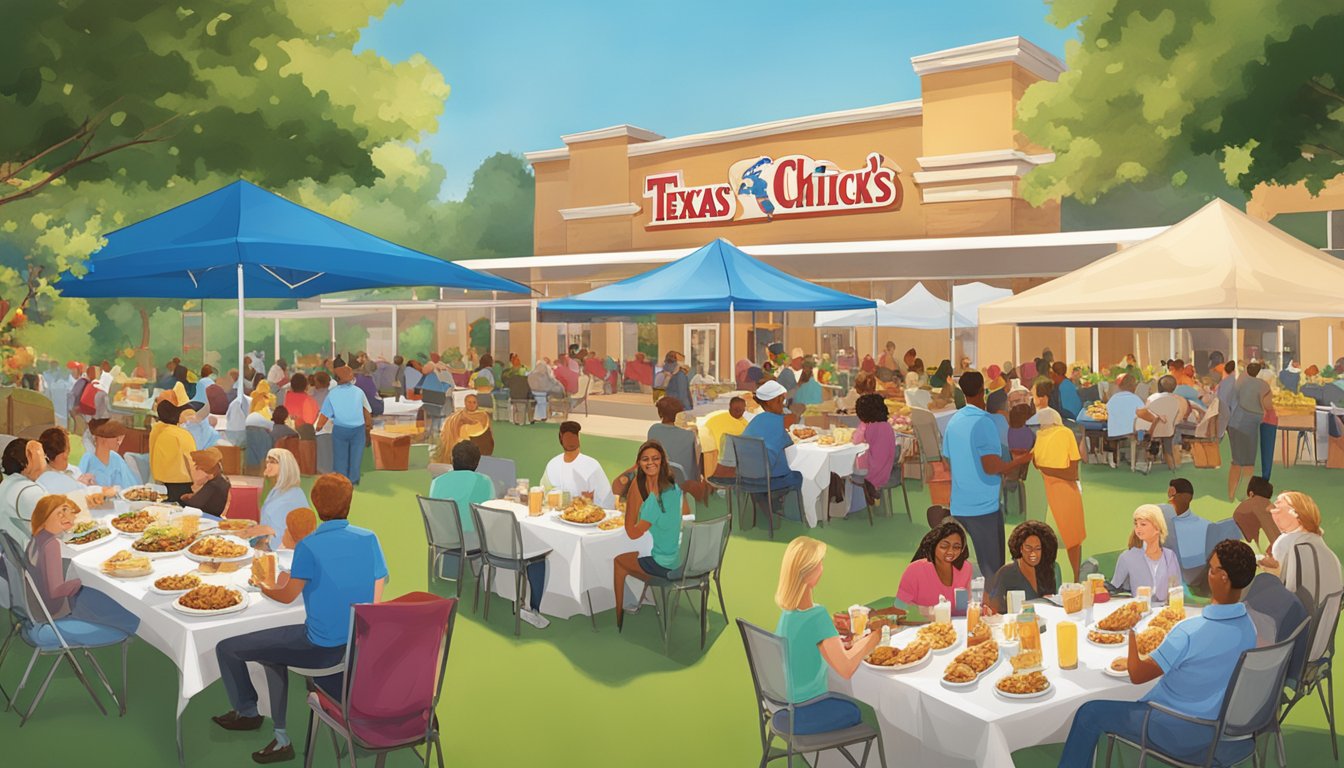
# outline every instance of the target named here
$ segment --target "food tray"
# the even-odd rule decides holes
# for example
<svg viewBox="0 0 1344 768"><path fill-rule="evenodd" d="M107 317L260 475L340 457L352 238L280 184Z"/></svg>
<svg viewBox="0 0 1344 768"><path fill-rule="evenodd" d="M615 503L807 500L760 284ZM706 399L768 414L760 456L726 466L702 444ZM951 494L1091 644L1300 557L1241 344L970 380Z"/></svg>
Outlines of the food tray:
<svg viewBox="0 0 1344 768"><path fill-rule="evenodd" d="M190 551L190 547L180 553L195 562L206 563L238 563L247 561L252 559L254 555L254 550L249 546L247 542L239 538L231 536L220 536L244 547L246 551L237 557L227 558L216 557L199 555Z"/></svg>
<svg viewBox="0 0 1344 768"><path fill-rule="evenodd" d="M240 612L246 609L250 603L248 597L245 593L239 592L242 597L241 602L233 606L227 608L215 610L207 610L195 609L183 606L180 602L181 596L172 601L172 607L179 612L191 616L201 616L206 617L223 615Z"/></svg>
<svg viewBox="0 0 1344 768"><path fill-rule="evenodd" d="M85 551L109 542L116 540L116 531L105 526L100 526L101 530L108 530L110 534L92 541L80 544L73 544L68 541L62 541L63 545L69 550L76 553ZM90 532L85 532L85 535Z"/></svg>
<svg viewBox="0 0 1344 768"><path fill-rule="evenodd" d="M882 672L892 672L890 673L905 671L921 667L929 662L932 658L934 654L931 652L927 652L918 660L907 664L899 665L877 665L869 663L866 659L860 661L863 665L871 669Z"/></svg>

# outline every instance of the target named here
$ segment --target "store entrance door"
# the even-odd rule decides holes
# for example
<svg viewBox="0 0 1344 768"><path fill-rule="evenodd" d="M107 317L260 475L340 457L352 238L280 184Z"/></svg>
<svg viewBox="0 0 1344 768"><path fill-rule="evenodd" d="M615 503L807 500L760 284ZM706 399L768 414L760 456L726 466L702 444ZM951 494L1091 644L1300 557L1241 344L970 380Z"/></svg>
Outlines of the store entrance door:
<svg viewBox="0 0 1344 768"><path fill-rule="evenodd" d="M704 377L717 378L719 367L719 326L715 324L694 324L684 326L684 345L686 349L687 363L692 377L698 374Z"/></svg>

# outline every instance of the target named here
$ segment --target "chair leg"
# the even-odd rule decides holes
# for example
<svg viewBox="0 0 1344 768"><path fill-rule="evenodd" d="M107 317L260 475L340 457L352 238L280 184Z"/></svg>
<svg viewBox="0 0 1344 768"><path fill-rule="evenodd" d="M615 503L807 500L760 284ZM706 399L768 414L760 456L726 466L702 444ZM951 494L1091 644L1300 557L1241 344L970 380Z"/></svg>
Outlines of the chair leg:
<svg viewBox="0 0 1344 768"><path fill-rule="evenodd" d="M515 617L515 636L521 636L521 612L525 599L523 583L523 569L519 568L515 573L515 597L513 605L513 610Z"/></svg>
<svg viewBox="0 0 1344 768"><path fill-rule="evenodd" d="M304 749L304 768L312 768L313 756L313 742L315 741L321 722L317 717L316 719L310 707L309 718L309 724Z"/></svg>
<svg viewBox="0 0 1344 768"><path fill-rule="evenodd" d="M705 645L707 633L707 623L709 588L708 578L701 586L701 605L700 610L701 640L700 645L702 651Z"/></svg>
<svg viewBox="0 0 1344 768"><path fill-rule="evenodd" d="M721 608L721 613L723 616L726 624L730 623L727 614L722 591L721 586L720 572L716 571L713 576L715 587Z"/></svg>
<svg viewBox="0 0 1344 768"><path fill-rule="evenodd" d="M123 716L128 708L128 693L129 689L128 682L128 667L129 645L134 636L128 636L127 640L122 643L122 672L123 681L121 698L122 710Z"/></svg>
<svg viewBox="0 0 1344 768"><path fill-rule="evenodd" d="M488 567L482 560L481 572L477 577L474 591L473 614L477 613L479 609L481 589L481 583L486 576L486 570ZM487 597L487 605L488 603L488 595Z"/></svg>
<svg viewBox="0 0 1344 768"><path fill-rule="evenodd" d="M31 673L40 654L35 648L33 653L22 677L12 697L7 705L6 710L13 708L25 687Z"/></svg>
<svg viewBox="0 0 1344 768"><path fill-rule="evenodd" d="M1326 715L1331 739L1332 752L1335 760L1338 761L1338 754L1337 737L1335 721L1335 711L1334 706L1332 670L1327 672L1325 679L1326 686L1317 685L1317 690L1321 698L1324 711ZM1327 694L1325 687L1329 689Z"/></svg>
<svg viewBox="0 0 1344 768"><path fill-rule="evenodd" d="M462 592L462 586L465 575L467 559L464 546L464 551L458 557L458 570L456 590L457 597L460 599Z"/></svg>
<svg viewBox="0 0 1344 768"><path fill-rule="evenodd" d="M119 710L119 716L124 716L125 712L125 705L117 696L103 670L101 666L89 650L85 649L84 654L88 659L93 668L104 687L117 705Z"/></svg>
<svg viewBox="0 0 1344 768"><path fill-rule="evenodd" d="M484 620L488 622L489 618L489 613L493 591L494 583L496 576L496 569L490 566L489 575L486 580L485 589L484 612Z"/></svg>
<svg viewBox="0 0 1344 768"><path fill-rule="evenodd" d="M909 502L908 495L904 480L904 477L900 484L900 489L901 487L905 508L907 513L908 521L913 523L913 519Z"/></svg>
<svg viewBox="0 0 1344 768"><path fill-rule="evenodd" d="M1112 760L1112 756L1115 744L1115 738L1111 735L1107 735L1107 746L1105 764L1105 768L1110 768Z"/></svg>
<svg viewBox="0 0 1344 768"><path fill-rule="evenodd" d="M107 716L107 711L98 698L96 692L83 669L71 650L63 654L63 658L72 666L74 672L104 716Z"/></svg>
<svg viewBox="0 0 1344 768"><path fill-rule="evenodd" d="M43 696L62 659L57 657L53 662L30 706L26 713L21 714L20 727L25 724L35 711ZM15 698L17 699L18 695L18 691L16 691ZM98 703L99 708L102 709L101 703ZM105 709L102 713L106 714Z"/></svg>

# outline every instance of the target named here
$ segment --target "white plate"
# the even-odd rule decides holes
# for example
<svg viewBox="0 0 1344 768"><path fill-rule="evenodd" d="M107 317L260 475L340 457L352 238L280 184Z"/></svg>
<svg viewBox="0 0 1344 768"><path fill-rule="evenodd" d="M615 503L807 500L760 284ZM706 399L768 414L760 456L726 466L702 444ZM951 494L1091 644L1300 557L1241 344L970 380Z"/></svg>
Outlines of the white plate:
<svg viewBox="0 0 1344 768"><path fill-rule="evenodd" d="M964 683L954 683L940 677L940 681L944 687L954 690L960 690L974 687L979 681L987 676L995 670L1003 662L1003 654L1000 653L993 664L984 671L979 673L972 681Z"/></svg>
<svg viewBox="0 0 1344 768"><path fill-rule="evenodd" d="M1049 695L1055 689L1052 682L1043 690L1039 692L1027 694L1014 694L1006 693L999 689L996 680L993 689L996 695L1003 699L1011 701L1027 700L1039 698Z"/></svg>
<svg viewBox="0 0 1344 768"><path fill-rule="evenodd" d="M958 646L963 644L963 639L959 633L957 639L952 643L946 647L941 649L931 646L932 653L938 655L943 655L958 650ZM910 642L913 642L919 638L918 629L916 629L913 638ZM964 646L961 650L965 650Z"/></svg>
<svg viewBox="0 0 1344 768"><path fill-rule="evenodd" d="M1119 672L1112 669L1109 661L1103 668L1103 673L1111 677L1127 680L1130 680L1128 671Z"/></svg>
<svg viewBox="0 0 1344 768"><path fill-rule="evenodd" d="M218 538L225 538L244 547L246 551L242 555L231 558L212 557L199 555L191 552L189 548L181 553L191 560L203 563L231 563L244 562L252 559L254 555L254 551L245 540L232 536L221 536Z"/></svg>
<svg viewBox="0 0 1344 768"><path fill-rule="evenodd" d="M246 609L249 603L248 597L245 593L239 592L242 596L242 601L236 605L224 609L214 610L204 610L185 607L180 604L180 597L172 601L172 607L176 610L186 615L208 617L240 612Z"/></svg>
<svg viewBox="0 0 1344 768"><path fill-rule="evenodd" d="M931 652L926 652L922 658L914 662L902 665L895 665L885 666L872 664L863 659L861 663L868 668L881 672L900 672L920 667L928 663L934 654Z"/></svg>
<svg viewBox="0 0 1344 768"><path fill-rule="evenodd" d="M176 590L164 590L159 588L155 585L151 584L149 591L154 594L170 596L179 596L188 592L195 587ZM165 574L165 576L174 575L186 575L184 574ZM198 586L204 585L207 582L201 581ZM164 578L162 576L158 578Z"/></svg>
<svg viewBox="0 0 1344 768"><path fill-rule="evenodd" d="M1091 645L1095 647L1110 649L1114 650L1127 648L1128 638L1127 633L1103 632L1103 634L1108 634L1113 635L1120 634L1125 638L1121 643L1112 644L1100 643L1092 640L1090 636L1086 637L1087 642Z"/></svg>
<svg viewBox="0 0 1344 768"><path fill-rule="evenodd" d="M100 567L99 572L104 575L121 580L133 580L151 577L154 573L152 565L148 572L107 571Z"/></svg>
<svg viewBox="0 0 1344 768"><path fill-rule="evenodd" d="M103 530L109 530L110 534L89 542L81 544L72 544L68 541L63 542L65 547L74 552L81 552L101 545L110 541L116 541L115 531L104 526Z"/></svg>
<svg viewBox="0 0 1344 768"><path fill-rule="evenodd" d="M818 429L817 434L806 438L798 437L793 430L790 430L789 434L795 444L804 444L813 443L817 441L821 434L821 433Z"/></svg>
<svg viewBox="0 0 1344 768"><path fill-rule="evenodd" d="M160 552L149 552L138 550L131 546L131 550L137 555L146 557L152 560L157 560L181 556L187 551L185 549L181 550Z"/></svg>
<svg viewBox="0 0 1344 768"><path fill-rule="evenodd" d="M554 518L559 522L566 525L582 528L595 528L601 522L601 520L590 523L584 523L576 522L564 519L558 512Z"/></svg>
<svg viewBox="0 0 1344 768"><path fill-rule="evenodd" d="M153 484L142 484L123 489L119 491L116 497L130 506L132 511L137 511L145 506L155 504L167 504L166 500L161 502L145 501L133 501L127 498L125 494L130 491L135 489L148 488L162 494L166 494L167 490L165 486Z"/></svg>

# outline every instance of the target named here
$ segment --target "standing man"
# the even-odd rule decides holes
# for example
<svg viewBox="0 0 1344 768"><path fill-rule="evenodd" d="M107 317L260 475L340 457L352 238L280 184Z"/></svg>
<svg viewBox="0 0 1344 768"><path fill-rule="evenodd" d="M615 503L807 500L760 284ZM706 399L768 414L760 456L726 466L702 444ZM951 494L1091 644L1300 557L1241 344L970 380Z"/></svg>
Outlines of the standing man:
<svg viewBox="0 0 1344 768"><path fill-rule="evenodd" d="M1002 477L1031 462L1032 452L1025 452L1010 461L1003 461L998 427L986 410L983 375L976 370L962 376L959 383L966 400L966 407L959 410L949 420L943 439L943 452L949 458L951 473L951 510L953 518L967 530L975 550L975 558L983 574L996 574L1005 563L1005 538L1003 513L1000 505Z"/></svg>
<svg viewBox="0 0 1344 768"><path fill-rule="evenodd" d="M315 426L317 431L321 431L330 420L333 424L332 438L333 446L333 470L349 479L354 484L358 486L365 445L365 433L372 423L371 407L364 392L354 385L354 371L348 366L341 366L335 370L336 386L331 388L322 404Z"/></svg>

